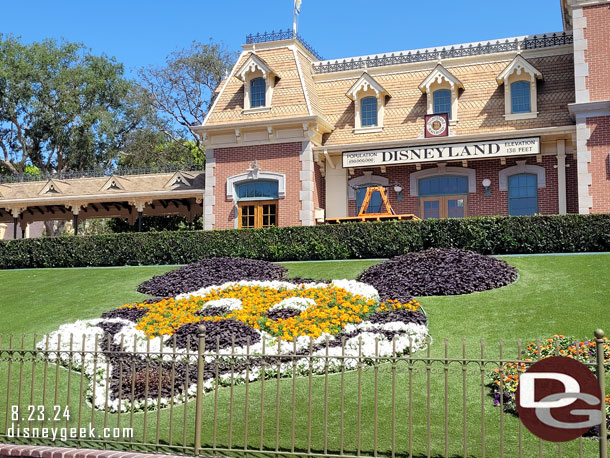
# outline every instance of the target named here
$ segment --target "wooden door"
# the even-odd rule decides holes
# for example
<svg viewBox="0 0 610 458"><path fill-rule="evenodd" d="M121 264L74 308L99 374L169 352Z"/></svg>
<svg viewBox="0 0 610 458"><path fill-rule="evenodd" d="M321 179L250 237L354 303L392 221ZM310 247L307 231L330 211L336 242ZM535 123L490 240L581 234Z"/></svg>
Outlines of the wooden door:
<svg viewBox="0 0 610 458"><path fill-rule="evenodd" d="M247 201L238 203L238 228L260 228L277 226L278 222L278 201Z"/></svg>

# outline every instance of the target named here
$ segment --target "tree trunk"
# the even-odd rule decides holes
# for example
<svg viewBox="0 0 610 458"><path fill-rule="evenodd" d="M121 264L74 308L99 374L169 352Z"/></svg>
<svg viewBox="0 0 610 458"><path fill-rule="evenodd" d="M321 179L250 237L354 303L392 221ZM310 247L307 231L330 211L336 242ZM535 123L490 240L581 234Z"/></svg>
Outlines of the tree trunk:
<svg viewBox="0 0 610 458"><path fill-rule="evenodd" d="M57 221L44 221L45 229L45 235L51 237L55 237L60 235L64 232L66 221L61 220Z"/></svg>

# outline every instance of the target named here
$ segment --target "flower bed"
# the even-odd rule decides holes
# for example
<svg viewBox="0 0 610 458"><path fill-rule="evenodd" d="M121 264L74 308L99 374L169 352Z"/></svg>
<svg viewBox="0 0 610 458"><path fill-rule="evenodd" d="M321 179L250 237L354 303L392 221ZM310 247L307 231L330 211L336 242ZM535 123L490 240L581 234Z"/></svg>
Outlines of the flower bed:
<svg viewBox="0 0 610 458"><path fill-rule="evenodd" d="M464 294L492 289L510 284L517 279L517 270L505 262L494 258L467 251L456 249L431 249L424 251L406 254L372 266L359 275L358 280L370 284L378 290L382 300L392 299L407 301L415 296L452 295Z"/></svg>
<svg viewBox="0 0 610 458"><path fill-rule="evenodd" d="M204 390L211 390L218 384L237 383L279 373L283 376L354 369L359 364L373 364L373 357L387 358L404 354L424 348L428 338L428 329L418 301L380 301L376 288L355 281L335 280L329 284L321 283L296 284L278 281L242 281L207 287L175 297L126 305L117 310L106 313L102 319L81 321L63 326L37 345L53 349L60 348L59 363L67 365L70 340L80 343L84 337L86 352L84 358L74 353L71 367L77 371L82 367L91 380L89 399L98 408L113 411L143 410L186 401L194 395L197 370L197 351L202 350L205 356L204 375ZM200 326L205 326L205 334L199 339ZM326 360L326 355L347 357ZM199 349L200 341L204 343L204 348Z"/></svg>
<svg viewBox="0 0 610 458"><path fill-rule="evenodd" d="M522 362L510 362L493 371L491 388L494 405L503 405L505 410L516 415L517 413L515 397L520 375L525 372L528 366L527 362L531 362L554 356L561 356L573 358L584 363L596 363L597 357L596 340L581 340L561 335L556 335L541 342L530 342L522 352ZM605 337L604 354L606 364L610 363L610 341ZM610 396L605 395L608 424L610 427ZM595 431L591 430L587 435L593 435ZM503 385L502 392L499 388Z"/></svg>

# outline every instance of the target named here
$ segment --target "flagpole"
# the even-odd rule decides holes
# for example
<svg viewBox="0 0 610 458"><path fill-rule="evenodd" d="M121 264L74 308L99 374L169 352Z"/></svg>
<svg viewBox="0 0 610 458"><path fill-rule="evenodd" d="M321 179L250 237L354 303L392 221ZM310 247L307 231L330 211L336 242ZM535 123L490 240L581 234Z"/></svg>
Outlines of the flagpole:
<svg viewBox="0 0 610 458"><path fill-rule="evenodd" d="M293 38L296 38L297 32L297 0L294 0L293 11Z"/></svg>

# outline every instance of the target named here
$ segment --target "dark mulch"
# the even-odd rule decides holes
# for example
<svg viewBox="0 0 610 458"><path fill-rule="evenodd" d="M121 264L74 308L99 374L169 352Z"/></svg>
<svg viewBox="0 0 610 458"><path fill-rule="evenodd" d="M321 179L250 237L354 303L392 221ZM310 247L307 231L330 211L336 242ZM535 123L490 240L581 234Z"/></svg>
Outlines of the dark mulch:
<svg viewBox="0 0 610 458"><path fill-rule="evenodd" d="M100 317L106 319L116 318L120 318L134 322L136 322L149 312L149 309L145 308L139 308L127 307L104 312Z"/></svg>
<svg viewBox="0 0 610 458"><path fill-rule="evenodd" d="M195 351L199 348L198 339L199 329L200 325L205 327L205 348L209 350L231 348L232 344L236 347L245 346L247 343L254 344L260 341L260 333L255 330L251 327L240 321L232 320L222 320L215 322L210 321L204 322L187 324L180 327L174 335L176 340L176 346L179 348L187 348L187 339L190 339L190 348ZM173 340L169 340L167 345L173 345Z"/></svg>
<svg viewBox="0 0 610 458"><path fill-rule="evenodd" d="M358 280L372 285L378 290L382 300L394 299L403 302L407 302L415 296L456 295L488 290L507 285L517 280L517 270L502 260L472 252L456 249L431 249L426 251L411 253L395 257L389 260L371 267L359 275Z"/></svg>
<svg viewBox="0 0 610 458"><path fill-rule="evenodd" d="M287 308L283 309L279 309L271 311L267 313L267 317L272 320L287 319L301 314L301 311L291 308Z"/></svg>
<svg viewBox="0 0 610 458"><path fill-rule="evenodd" d="M201 288L233 281L247 280L270 281L283 279L288 270L283 267L264 261L241 258L220 257L203 260L153 278L139 285L138 292L159 296L173 296L184 293L195 291Z"/></svg>

